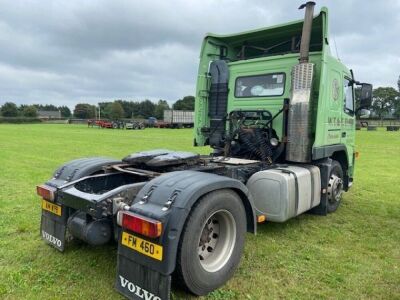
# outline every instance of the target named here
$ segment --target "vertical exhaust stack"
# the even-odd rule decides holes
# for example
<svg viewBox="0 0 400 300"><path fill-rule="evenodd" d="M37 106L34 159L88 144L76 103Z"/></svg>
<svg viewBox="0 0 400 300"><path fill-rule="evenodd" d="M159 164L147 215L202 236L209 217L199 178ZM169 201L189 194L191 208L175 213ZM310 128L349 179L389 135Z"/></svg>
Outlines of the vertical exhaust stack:
<svg viewBox="0 0 400 300"><path fill-rule="evenodd" d="M312 85L314 70L314 64L309 63L309 51L314 8L315 2L308 2L299 7L299 9L306 8L301 40L299 64L295 65L292 69L292 89L290 101L290 107L288 115L288 138L286 150L286 160L296 162L306 163L311 161L312 134L311 133L312 119L311 121L312 113L311 101L312 91Z"/></svg>
<svg viewBox="0 0 400 300"><path fill-rule="evenodd" d="M300 63L308 63L309 59L309 51L311 36L312 23L313 19L313 14L315 3L310 1L300 6L299 9L301 9L306 8L302 32L300 48L300 60L299 58Z"/></svg>

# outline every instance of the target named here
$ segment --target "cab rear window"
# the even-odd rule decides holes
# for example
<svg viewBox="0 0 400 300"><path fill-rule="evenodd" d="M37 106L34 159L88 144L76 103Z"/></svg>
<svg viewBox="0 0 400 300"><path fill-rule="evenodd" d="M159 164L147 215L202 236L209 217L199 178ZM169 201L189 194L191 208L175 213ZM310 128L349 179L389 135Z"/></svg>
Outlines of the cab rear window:
<svg viewBox="0 0 400 300"><path fill-rule="evenodd" d="M237 77L235 83L235 97L238 98L261 97L278 96L284 95L285 79L285 73L275 73L273 74L268 74L248 76Z"/></svg>

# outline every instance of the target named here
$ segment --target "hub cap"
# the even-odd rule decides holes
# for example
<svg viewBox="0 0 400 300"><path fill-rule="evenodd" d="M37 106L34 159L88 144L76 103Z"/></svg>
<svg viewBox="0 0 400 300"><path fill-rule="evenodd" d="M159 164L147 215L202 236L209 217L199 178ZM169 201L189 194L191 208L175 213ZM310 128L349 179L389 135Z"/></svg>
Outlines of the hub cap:
<svg viewBox="0 0 400 300"><path fill-rule="evenodd" d="M327 188L329 202L333 203L335 202L339 202L341 199L343 191L343 181L341 178L334 174L332 174L329 181L328 186L328 190Z"/></svg>
<svg viewBox="0 0 400 300"><path fill-rule="evenodd" d="M198 255L200 263L205 270L209 272L215 272L221 269L227 262L231 256L236 242L236 223L231 213L225 210L219 210L209 217L209 218L205 223L199 240L198 251Z"/></svg>

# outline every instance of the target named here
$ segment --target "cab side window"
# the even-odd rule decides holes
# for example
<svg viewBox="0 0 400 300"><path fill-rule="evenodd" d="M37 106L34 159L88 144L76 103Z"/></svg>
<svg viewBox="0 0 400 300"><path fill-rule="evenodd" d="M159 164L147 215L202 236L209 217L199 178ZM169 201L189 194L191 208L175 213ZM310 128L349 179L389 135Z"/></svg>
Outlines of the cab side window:
<svg viewBox="0 0 400 300"><path fill-rule="evenodd" d="M353 87L351 81L345 78L344 81L344 98L345 96L344 103L344 108L345 112L352 115L354 112L354 106Z"/></svg>

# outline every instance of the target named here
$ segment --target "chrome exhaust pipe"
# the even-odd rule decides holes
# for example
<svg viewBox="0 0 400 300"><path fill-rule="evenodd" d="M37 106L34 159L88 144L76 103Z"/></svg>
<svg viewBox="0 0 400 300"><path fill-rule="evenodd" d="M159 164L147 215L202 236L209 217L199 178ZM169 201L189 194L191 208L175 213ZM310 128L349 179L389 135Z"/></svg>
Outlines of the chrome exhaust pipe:
<svg viewBox="0 0 400 300"><path fill-rule="evenodd" d="M306 8L301 40L299 64L295 65L292 69L292 85L290 102L288 116L288 138L286 148L286 160L296 162L306 163L311 161L311 151L313 139L312 134L312 88L314 69L314 64L309 63L309 53L313 15L315 2L308 2L299 7L299 9Z"/></svg>
<svg viewBox="0 0 400 300"><path fill-rule="evenodd" d="M298 8L301 9L305 8L305 14L303 26L302 31L301 41L300 48L300 60L299 58L300 63L307 63L309 60L309 52L311 36L312 25L315 2L310 1L302 5Z"/></svg>

